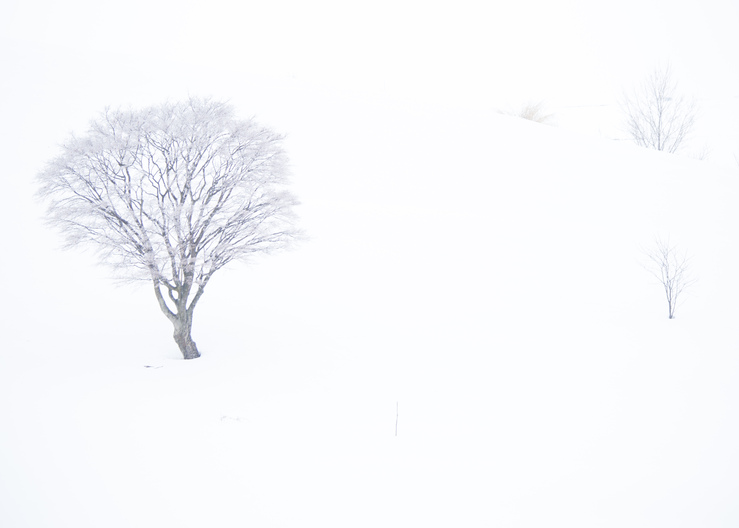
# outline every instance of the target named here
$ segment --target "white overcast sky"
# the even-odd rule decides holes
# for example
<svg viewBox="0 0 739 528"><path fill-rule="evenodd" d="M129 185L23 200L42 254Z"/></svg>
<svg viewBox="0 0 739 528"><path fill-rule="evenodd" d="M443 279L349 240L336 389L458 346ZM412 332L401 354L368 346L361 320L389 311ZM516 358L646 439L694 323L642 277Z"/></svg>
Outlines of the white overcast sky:
<svg viewBox="0 0 739 528"><path fill-rule="evenodd" d="M739 149L739 126L739 3L735 0L624 0L617 2L578 0L484 2L464 0L442 2L401 0L364 2L319 0L309 1L209 1L129 0L125 2L4 0L0 17L0 63L4 146L45 155L44 145L59 143L71 130L78 130L105 105L150 104L194 94L233 100L240 111L270 120L270 110L297 91L331 93L339 97L385 100L394 103L482 109L518 107L525 102L543 100L560 116L560 125L592 132L608 130L611 137L613 112L620 93L647 75L659 63L670 62L683 91L698 98L705 115L696 141L706 143L719 161L730 160Z"/></svg>

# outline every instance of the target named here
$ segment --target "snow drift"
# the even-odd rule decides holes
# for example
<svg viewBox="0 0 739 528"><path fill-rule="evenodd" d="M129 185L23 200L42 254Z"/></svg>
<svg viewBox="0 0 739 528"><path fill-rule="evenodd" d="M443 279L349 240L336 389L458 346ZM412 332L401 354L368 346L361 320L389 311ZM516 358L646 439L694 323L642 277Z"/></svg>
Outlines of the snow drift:
<svg viewBox="0 0 739 528"><path fill-rule="evenodd" d="M11 297L20 301L0 358L0 524L7 526L91 527L204 526L369 526L736 527L739 462L734 407L739 395L736 285L731 279L738 264L737 172L500 115L344 109L328 113L320 105L285 123L303 226L311 238L295 251L220 272L204 298L192 330L204 357L191 363L180 360L148 288L115 288L85 257L45 250L12 286ZM698 279L670 321L660 287L641 265L656 235L669 238L692 255L691 268ZM54 317L38 317L23 283ZM28 236L46 236L33 226Z"/></svg>

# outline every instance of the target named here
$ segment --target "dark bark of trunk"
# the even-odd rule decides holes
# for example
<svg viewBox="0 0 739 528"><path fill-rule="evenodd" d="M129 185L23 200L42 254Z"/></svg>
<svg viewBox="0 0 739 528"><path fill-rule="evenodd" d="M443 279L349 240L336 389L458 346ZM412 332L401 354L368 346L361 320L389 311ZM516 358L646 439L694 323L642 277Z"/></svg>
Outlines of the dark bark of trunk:
<svg viewBox="0 0 739 528"><path fill-rule="evenodd" d="M192 317L184 317L184 321L177 320L173 322L174 328L173 336L185 360L201 357L195 342L191 338Z"/></svg>
<svg viewBox="0 0 739 528"><path fill-rule="evenodd" d="M162 294L160 287L160 280L154 279L154 291L161 310L174 326L174 330L173 337L185 359L193 359L201 357L197 347L191 336L192 320L192 316L195 306L203 293L204 284L200 285L189 306L187 304L187 299L191 290L189 286L182 289L175 289L170 286L169 296L175 305L174 311L169 308Z"/></svg>

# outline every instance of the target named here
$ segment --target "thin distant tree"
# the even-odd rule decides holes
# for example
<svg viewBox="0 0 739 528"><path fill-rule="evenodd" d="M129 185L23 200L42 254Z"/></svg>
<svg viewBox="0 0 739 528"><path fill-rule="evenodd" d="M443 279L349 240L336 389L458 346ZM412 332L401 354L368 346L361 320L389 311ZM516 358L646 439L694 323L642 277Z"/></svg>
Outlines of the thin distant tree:
<svg viewBox="0 0 739 528"><path fill-rule="evenodd" d="M69 247L84 243L96 249L105 263L113 266L122 278L151 280L159 307L174 327L174 339L186 360L201 356L191 336L193 312L213 274L232 261L286 247L296 236L293 211L296 200L286 189L287 163L281 136L251 120L237 120L230 105L208 99L191 98L183 102L139 110L105 110L82 137L73 137L62 146L62 153L39 174L41 196L48 202L48 220L65 234Z"/></svg>
<svg viewBox="0 0 739 528"><path fill-rule="evenodd" d="M668 307L668 319L674 319L676 310L681 295L686 288L698 280L689 276L689 259L686 253L679 252L677 247L670 244L669 240L663 240L657 237L654 247L650 250L645 252L648 259L646 268L652 275L658 279L664 291Z"/></svg>
<svg viewBox="0 0 739 528"><path fill-rule="evenodd" d="M622 106L626 116L626 128L632 139L640 146L671 153L676 152L693 129L696 115L696 106L695 101L678 94L677 84L673 79L669 65L662 68L658 66L640 88L634 90L633 94L624 96Z"/></svg>

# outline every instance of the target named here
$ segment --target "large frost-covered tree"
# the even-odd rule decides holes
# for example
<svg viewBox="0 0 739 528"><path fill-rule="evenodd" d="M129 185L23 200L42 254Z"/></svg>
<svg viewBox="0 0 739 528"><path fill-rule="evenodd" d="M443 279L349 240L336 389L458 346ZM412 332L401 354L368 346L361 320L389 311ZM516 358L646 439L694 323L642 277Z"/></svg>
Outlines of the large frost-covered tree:
<svg viewBox="0 0 739 528"><path fill-rule="evenodd" d="M169 103L141 110L105 110L90 126L88 132L63 144L62 153L39 174L41 196L49 202L49 221L64 233L70 246L86 243L99 251L104 262L111 265L125 278L151 280L158 305L174 327L174 338L186 360L200 355L191 333L194 310L213 274L231 261L285 247L296 236L293 211L296 199L286 190L287 164L281 136L251 120L237 120L230 105L208 99L192 98L180 103Z"/></svg>

